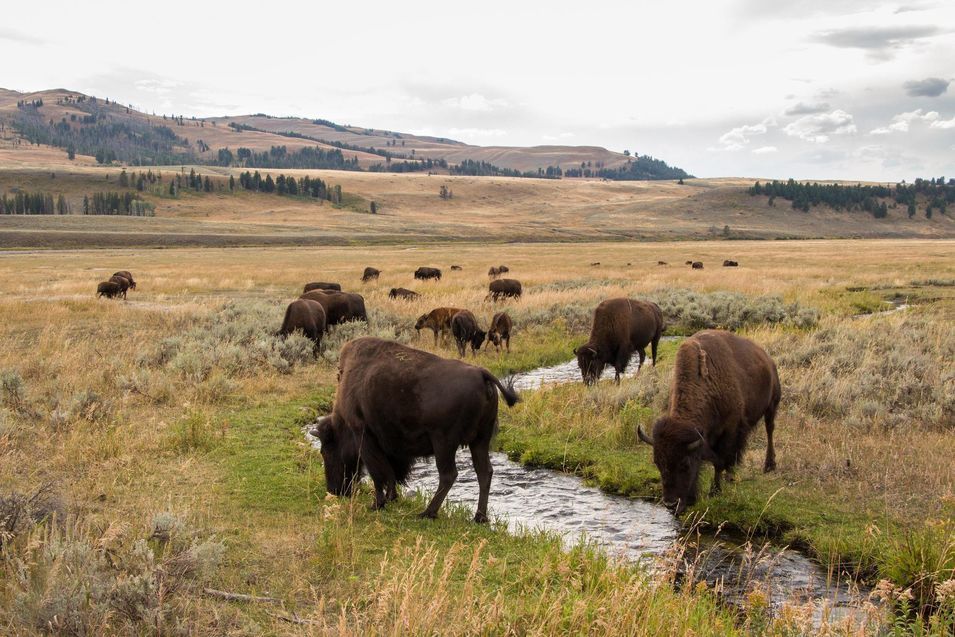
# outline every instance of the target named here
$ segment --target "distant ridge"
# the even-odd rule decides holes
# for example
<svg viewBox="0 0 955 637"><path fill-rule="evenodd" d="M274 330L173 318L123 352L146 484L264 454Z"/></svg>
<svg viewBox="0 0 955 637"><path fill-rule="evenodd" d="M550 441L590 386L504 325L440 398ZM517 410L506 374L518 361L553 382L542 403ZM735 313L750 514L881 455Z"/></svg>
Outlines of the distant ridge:
<svg viewBox="0 0 955 637"><path fill-rule="evenodd" d="M138 165L206 164L277 168L317 168L395 172L422 171L447 172L468 162L470 174L554 177L598 177L617 180L680 179L691 175L650 156L627 155L596 146L545 145L528 147L476 146L445 138L339 124L323 119L280 117L259 114L228 117L195 118L169 114L149 115L126 105L64 89L25 93L0 88L0 137L9 140L15 135L30 143L43 144L94 157L103 164L115 161Z"/></svg>

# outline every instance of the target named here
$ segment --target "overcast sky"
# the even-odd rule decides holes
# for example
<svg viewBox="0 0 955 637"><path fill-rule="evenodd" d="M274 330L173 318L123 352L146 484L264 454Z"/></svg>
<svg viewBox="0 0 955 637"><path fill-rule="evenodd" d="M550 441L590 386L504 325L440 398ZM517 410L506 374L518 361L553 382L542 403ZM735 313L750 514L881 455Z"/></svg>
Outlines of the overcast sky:
<svg viewBox="0 0 955 637"><path fill-rule="evenodd" d="M203 116L260 112L325 118L343 123L446 136L481 145L592 144L653 155L701 176L746 176L891 180L955 174L955 4L954 0L885 2L849 0L743 0L539 3L489 0L467 4L456 2L234 2L47 2L6 3L0 11L0 86L20 90L67 88L114 99L148 111Z"/></svg>

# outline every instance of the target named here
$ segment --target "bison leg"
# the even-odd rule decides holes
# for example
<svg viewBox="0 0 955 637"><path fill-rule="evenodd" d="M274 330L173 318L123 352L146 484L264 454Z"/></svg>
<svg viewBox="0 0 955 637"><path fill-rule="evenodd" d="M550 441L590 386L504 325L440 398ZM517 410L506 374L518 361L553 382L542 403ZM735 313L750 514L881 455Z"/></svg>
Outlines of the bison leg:
<svg viewBox="0 0 955 637"><path fill-rule="evenodd" d="M651 358L654 368L656 363L657 357L657 353L660 336L658 333L654 337L651 343Z"/></svg>
<svg viewBox="0 0 955 637"><path fill-rule="evenodd" d="M776 470L775 454L773 440L773 435L775 423L775 416L776 412L775 406L766 412L764 419L767 438L767 447L764 465L764 472L770 472Z"/></svg>
<svg viewBox="0 0 955 637"><path fill-rule="evenodd" d="M375 492L375 500L371 507L372 510L378 510L384 507L395 487L396 479L392 466L386 455L374 439L370 436L365 436L362 441L361 456L369 475L373 481Z"/></svg>
<svg viewBox="0 0 955 637"><path fill-rule="evenodd" d="M490 485L493 473L493 469L490 461L489 452L489 441L479 441L469 445L473 464L479 485L479 498L476 511L474 518L474 522L479 523L488 523L487 509Z"/></svg>
<svg viewBox="0 0 955 637"><path fill-rule="evenodd" d="M457 337L456 340L456 345L459 353L459 357L464 358L466 355L466 351L465 342Z"/></svg>
<svg viewBox="0 0 955 637"><path fill-rule="evenodd" d="M510 339L509 333L505 338L506 347L508 354L510 350L510 349L509 345Z"/></svg>
<svg viewBox="0 0 955 637"><path fill-rule="evenodd" d="M455 459L455 447L446 444L442 443L434 445L435 453L435 461L439 476L438 488L429 504L418 517L435 519L439 510L451 487L454 483L458 474Z"/></svg>
<svg viewBox="0 0 955 637"><path fill-rule="evenodd" d="M638 372L641 370L644 365L644 363L646 359L646 353L645 348L639 350L639 363Z"/></svg>

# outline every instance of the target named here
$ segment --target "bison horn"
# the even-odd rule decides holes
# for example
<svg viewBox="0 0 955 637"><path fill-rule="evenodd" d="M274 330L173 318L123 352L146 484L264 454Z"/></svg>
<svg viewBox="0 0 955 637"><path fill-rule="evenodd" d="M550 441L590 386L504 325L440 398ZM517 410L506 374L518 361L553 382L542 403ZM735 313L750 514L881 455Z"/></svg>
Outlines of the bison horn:
<svg viewBox="0 0 955 637"><path fill-rule="evenodd" d="M694 451L699 448L704 444L704 440L702 438L691 443L687 447L687 451Z"/></svg>
<svg viewBox="0 0 955 637"><path fill-rule="evenodd" d="M637 431L639 439L643 442L653 447L653 440L642 431L642 427L638 425L638 429Z"/></svg>

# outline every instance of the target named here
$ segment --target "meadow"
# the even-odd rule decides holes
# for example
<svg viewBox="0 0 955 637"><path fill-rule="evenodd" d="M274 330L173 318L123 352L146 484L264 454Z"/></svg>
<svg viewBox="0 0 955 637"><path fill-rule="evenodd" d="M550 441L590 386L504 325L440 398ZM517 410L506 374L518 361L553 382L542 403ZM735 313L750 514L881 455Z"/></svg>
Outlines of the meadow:
<svg viewBox="0 0 955 637"><path fill-rule="evenodd" d="M578 634L678 635L773 634L947 634L955 620L955 466L955 336L955 241L869 241L454 244L332 247L5 252L0 258L0 634ZM740 610L726 608L706 585L618 563L586 543L567 551L556 537L538 533L510 535L501 521L478 527L463 507L448 507L435 522L415 519L420 501L403 501L379 514L368 511L368 489L345 501L326 496L320 455L307 445L300 429L332 405L338 348L351 337L371 333L454 357L453 345L434 345L429 331L416 336L413 320L434 306L470 307L484 325L503 306L516 325L510 355L483 349L474 361L500 375L565 361L587 334L593 308L600 300L620 294L656 300L667 313L668 335L686 335L710 326L736 330L764 345L779 365L784 397L776 431L778 472L767 476L758 471L764 439L756 434L737 482L692 509L687 524L799 547L831 567L877 586L881 604L861 602L858 615L814 627L805 603L771 614L757 591ZM609 491L653 499L659 476L633 432L663 410L676 343L665 344L658 366L616 384L568 385L525 393L523 403L502 413L498 446L523 462L579 473ZM332 280L365 296L371 323L333 330L316 359L304 337L275 338L285 306L310 280ZM485 304L488 266L506 263L526 290L519 302ZM121 268L133 271L139 287L125 302L94 298L95 284ZM416 266L440 266L446 275L440 282L412 281ZM390 300L387 290L401 285L423 293L415 302ZM366 264L383 270L379 282L359 283ZM682 265L688 258L705 262L702 272ZM739 260L740 268L719 268L723 259Z"/></svg>

